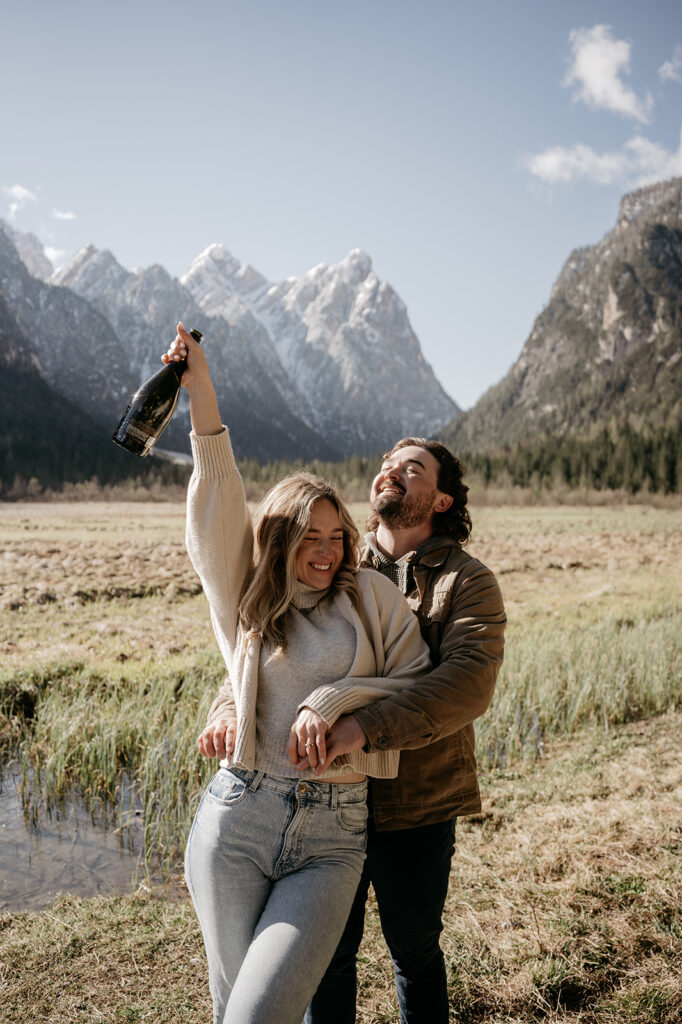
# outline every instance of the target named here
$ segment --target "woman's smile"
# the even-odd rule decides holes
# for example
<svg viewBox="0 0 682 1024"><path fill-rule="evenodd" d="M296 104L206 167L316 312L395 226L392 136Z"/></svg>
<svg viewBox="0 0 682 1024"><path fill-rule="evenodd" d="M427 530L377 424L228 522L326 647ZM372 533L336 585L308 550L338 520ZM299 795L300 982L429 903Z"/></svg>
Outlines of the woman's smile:
<svg viewBox="0 0 682 1024"><path fill-rule="evenodd" d="M313 505L309 526L296 554L296 574L300 581L316 589L324 589L329 586L343 560L344 550L344 534L338 511L333 503L327 499L320 499Z"/></svg>

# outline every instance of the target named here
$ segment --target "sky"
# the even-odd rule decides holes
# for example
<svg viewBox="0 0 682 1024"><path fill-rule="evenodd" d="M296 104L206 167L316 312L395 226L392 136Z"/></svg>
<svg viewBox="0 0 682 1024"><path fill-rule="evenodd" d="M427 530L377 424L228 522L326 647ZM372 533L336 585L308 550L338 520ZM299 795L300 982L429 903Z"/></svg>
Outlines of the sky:
<svg viewBox="0 0 682 1024"><path fill-rule="evenodd" d="M443 386L461 408L468 408L513 365L572 248L595 243L615 225L621 195L642 185L682 174L682 4L677 0L476 0L343 0L248 0L163 1L1 0L4 96L0 108L0 215L17 229L36 233L58 266L86 244L109 250L129 270L157 263L179 277L202 250L216 241L274 282L344 258L355 247L370 253L375 270L403 299L425 355Z"/></svg>

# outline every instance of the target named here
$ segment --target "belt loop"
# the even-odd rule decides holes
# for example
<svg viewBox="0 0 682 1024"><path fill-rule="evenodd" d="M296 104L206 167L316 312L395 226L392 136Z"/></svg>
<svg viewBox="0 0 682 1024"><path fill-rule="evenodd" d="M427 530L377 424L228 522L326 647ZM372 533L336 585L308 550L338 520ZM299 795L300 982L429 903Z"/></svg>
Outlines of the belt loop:
<svg viewBox="0 0 682 1024"><path fill-rule="evenodd" d="M331 792L331 796L330 805L332 810L336 810L338 806L338 785L331 783L330 786Z"/></svg>
<svg viewBox="0 0 682 1024"><path fill-rule="evenodd" d="M259 770L256 774L249 786L249 791L255 792L258 788L263 778L265 773L263 770Z"/></svg>

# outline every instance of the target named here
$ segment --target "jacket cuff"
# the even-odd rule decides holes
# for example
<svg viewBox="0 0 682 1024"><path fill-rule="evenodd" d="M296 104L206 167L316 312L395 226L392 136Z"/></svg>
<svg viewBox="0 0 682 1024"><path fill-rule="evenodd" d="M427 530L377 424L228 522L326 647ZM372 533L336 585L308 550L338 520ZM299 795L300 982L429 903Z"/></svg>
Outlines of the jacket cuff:
<svg viewBox="0 0 682 1024"><path fill-rule="evenodd" d="M190 438L194 463L194 470L196 475L206 478L220 479L236 475L238 473L230 441L229 430L223 426L223 431L215 435L196 435L194 432L190 433Z"/></svg>
<svg viewBox="0 0 682 1024"><path fill-rule="evenodd" d="M352 713L363 729L368 741L363 750L367 752L374 750L382 751L399 748L392 730L384 722L378 706L382 702L380 701L373 704L355 709Z"/></svg>

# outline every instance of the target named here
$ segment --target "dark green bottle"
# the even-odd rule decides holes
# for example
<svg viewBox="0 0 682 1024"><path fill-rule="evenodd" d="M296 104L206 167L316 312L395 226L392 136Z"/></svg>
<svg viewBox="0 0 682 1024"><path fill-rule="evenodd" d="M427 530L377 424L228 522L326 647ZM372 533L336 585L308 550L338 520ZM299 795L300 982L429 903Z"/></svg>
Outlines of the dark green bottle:
<svg viewBox="0 0 682 1024"><path fill-rule="evenodd" d="M143 384L132 397L112 437L116 444L141 457L146 457L171 419L177 403L183 373L187 366L186 359L172 361L166 364ZM202 340L202 334L193 328L190 333L198 343Z"/></svg>

